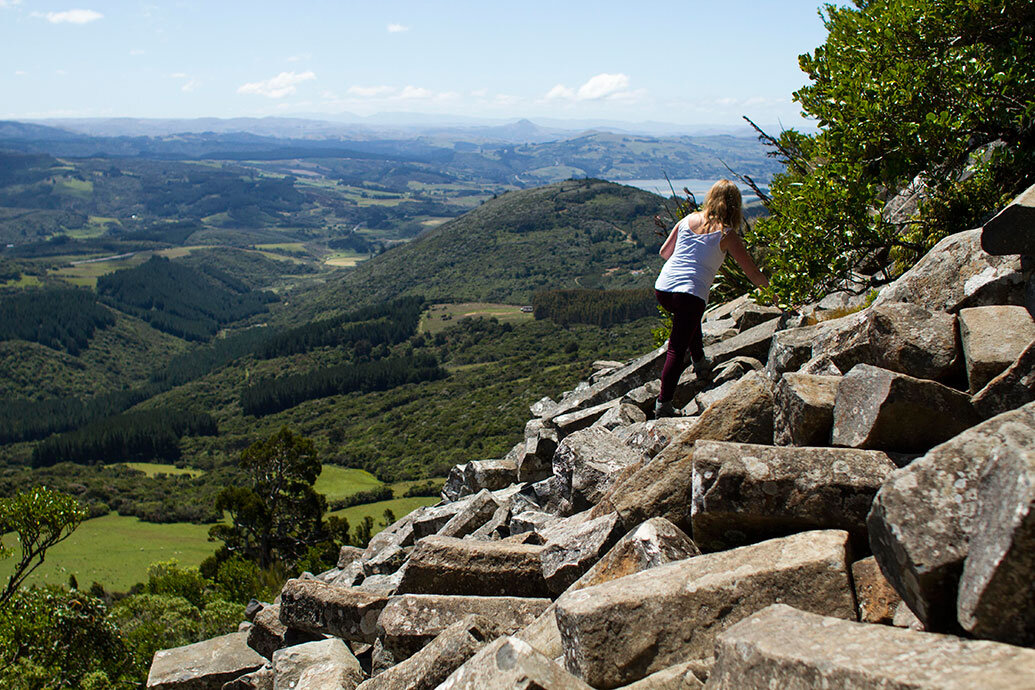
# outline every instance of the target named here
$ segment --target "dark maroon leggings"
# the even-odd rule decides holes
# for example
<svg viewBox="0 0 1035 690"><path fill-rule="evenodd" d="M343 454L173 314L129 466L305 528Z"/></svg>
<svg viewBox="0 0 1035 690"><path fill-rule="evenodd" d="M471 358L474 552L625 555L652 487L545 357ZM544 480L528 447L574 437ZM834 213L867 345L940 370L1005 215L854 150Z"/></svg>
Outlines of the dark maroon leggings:
<svg viewBox="0 0 1035 690"><path fill-rule="evenodd" d="M684 361L688 348L694 361L704 356L701 321L706 305L705 301L698 297L689 293L656 291L657 300L664 309L672 314L672 328L668 343L667 355L661 378L661 389L659 400L666 402L672 399L679 378L686 365Z"/></svg>

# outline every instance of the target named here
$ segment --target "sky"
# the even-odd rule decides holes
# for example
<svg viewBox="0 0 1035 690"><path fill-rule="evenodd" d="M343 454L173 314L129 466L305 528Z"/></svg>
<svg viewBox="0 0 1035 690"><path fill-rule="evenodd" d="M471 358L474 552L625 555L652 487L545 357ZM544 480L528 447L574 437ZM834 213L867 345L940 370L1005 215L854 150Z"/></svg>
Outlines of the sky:
<svg viewBox="0 0 1035 690"><path fill-rule="evenodd" d="M806 83L796 57L822 44L825 34L817 0L636 1L530 0L515 2L436 0L397 0L354 2L347 0L122 2L114 0L0 0L0 119L79 117L135 117L160 118L370 115L385 112L448 114L491 119L544 118L735 125L744 114L760 123L801 124L791 93Z"/></svg>

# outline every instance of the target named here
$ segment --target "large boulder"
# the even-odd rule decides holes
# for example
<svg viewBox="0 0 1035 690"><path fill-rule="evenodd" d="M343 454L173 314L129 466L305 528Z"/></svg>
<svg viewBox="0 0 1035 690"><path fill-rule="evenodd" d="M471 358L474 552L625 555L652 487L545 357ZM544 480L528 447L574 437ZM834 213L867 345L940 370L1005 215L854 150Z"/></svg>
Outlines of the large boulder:
<svg viewBox="0 0 1035 690"><path fill-rule="evenodd" d="M738 441L749 443L771 443L773 435L773 397L771 384L761 372L752 371L733 384L724 397L708 406L697 419L693 427L677 439L684 445L691 438Z"/></svg>
<svg viewBox="0 0 1035 690"><path fill-rule="evenodd" d="M489 490L483 490L466 501L462 503L460 509L436 532L441 536L445 536L461 538L473 532L489 521L500 507Z"/></svg>
<svg viewBox="0 0 1035 690"><path fill-rule="evenodd" d="M692 484L693 489L692 520L694 542L703 549L715 551L811 529L843 529L850 533L856 546L865 548L867 539L866 517L874 496L884 481L897 468L883 452L834 448L792 448L700 440L694 445Z"/></svg>
<svg viewBox="0 0 1035 690"><path fill-rule="evenodd" d="M957 586L969 549L978 503L978 483L990 458L1007 456L1024 457L1030 452L1030 435L1035 429L1035 402L997 416L934 448L925 455L891 474L875 497L867 522L871 548L884 574L929 631L956 630Z"/></svg>
<svg viewBox="0 0 1035 690"><path fill-rule="evenodd" d="M976 411L985 419L1019 407L1035 399L1035 340L1033 340L1009 367L993 379L971 399Z"/></svg>
<svg viewBox="0 0 1035 690"><path fill-rule="evenodd" d="M981 233L981 246L984 251L992 255L1022 255L1035 256L1035 185L1032 185L983 226Z"/></svg>
<svg viewBox="0 0 1035 690"><path fill-rule="evenodd" d="M1035 321L1024 307L996 305L964 309L959 312L959 323L961 340L970 392L974 393L983 388L987 383L1007 369L1035 339Z"/></svg>
<svg viewBox="0 0 1035 690"><path fill-rule="evenodd" d="M491 622L496 635L516 632L535 620L551 603L550 599L506 596L479 596L407 594L393 597L383 611L378 622L382 643L397 660L405 659L416 653L451 625L472 615L482 616L486 620Z"/></svg>
<svg viewBox="0 0 1035 690"><path fill-rule="evenodd" d="M799 610L777 603L740 622L719 636L716 646L716 662L706 686L710 690L743 690L769 688L843 688L883 690L914 690L921 688L1004 690L1031 686L1035 673L1035 651L1001 644L965 640L950 636L922 633L885 626L857 623Z"/></svg>
<svg viewBox="0 0 1035 690"><path fill-rule="evenodd" d="M536 597L549 596L550 590L543 576L540 563L541 546L490 541L467 540L448 537L430 536L418 542L406 565L397 592L402 593L457 594L488 596L517 596Z"/></svg>
<svg viewBox="0 0 1035 690"><path fill-rule="evenodd" d="M550 410L550 417L554 419L559 416L617 399L630 390L660 376L668 349L662 346L640 357L597 382L563 400Z"/></svg>
<svg viewBox="0 0 1035 690"><path fill-rule="evenodd" d="M188 645L155 652L149 672L146 687L150 690L219 690L224 684L264 666L267 660L247 646L247 632L236 632Z"/></svg>
<svg viewBox="0 0 1035 690"><path fill-rule="evenodd" d="M548 585L554 593L559 594L587 571L606 552L621 538L623 532L620 520L616 513L607 515L561 528L550 530L550 535L540 555L543 573Z"/></svg>
<svg viewBox="0 0 1035 690"><path fill-rule="evenodd" d="M598 427L593 427L575 433L562 440L553 458L553 474L561 480L562 484L570 488L567 498L577 511L596 504L612 484L616 473L621 469L642 459L642 454L625 444L609 430Z"/></svg>
<svg viewBox="0 0 1035 690"><path fill-rule="evenodd" d="M388 601L387 597L358 589L342 587L321 582L317 580L290 579L285 583L280 596L280 620L285 626L312 633L328 634L350 641L372 643L376 637L378 617Z"/></svg>
<svg viewBox="0 0 1035 690"><path fill-rule="evenodd" d="M961 578L957 603L958 619L963 628L977 637L1026 646L1035 646L1035 427L1016 423L1000 428L1000 434L1009 439L1009 448L1014 452L999 452L989 458L980 480L977 495L977 514L972 525L970 543Z"/></svg>
<svg viewBox="0 0 1035 690"><path fill-rule="evenodd" d="M464 481L471 494L485 489L492 491L504 488L517 481L517 462L516 457L506 457L504 458L472 461L466 464L464 472Z"/></svg>
<svg viewBox="0 0 1035 690"><path fill-rule="evenodd" d="M777 382L774 392L775 403L774 416L774 443L778 445L817 446L829 444L833 421L833 411L841 376L825 376L788 372Z"/></svg>
<svg viewBox="0 0 1035 690"><path fill-rule="evenodd" d="M854 620L855 608L846 564L847 534L841 530L804 533L723 552L703 555L620 578L603 584L563 594L556 602L556 616L563 643L566 668L596 688L616 688L679 662L712 655L715 636L729 626L772 603L785 602L815 612Z"/></svg>
<svg viewBox="0 0 1035 690"><path fill-rule="evenodd" d="M846 374L839 385L834 408L833 445L904 452L924 452L932 447L953 437L980 421L967 395L939 383L860 363Z"/></svg>
<svg viewBox="0 0 1035 690"><path fill-rule="evenodd" d="M613 430L614 435L627 445L649 458L653 458L670 443L673 439L689 429L696 420L679 417L669 417L634 424Z"/></svg>
<svg viewBox="0 0 1035 690"><path fill-rule="evenodd" d="M263 607L255 616L251 626L247 631L247 645L268 659L278 650L285 647L322 639L322 635L289 628L280 621L280 605L272 604Z"/></svg>
<svg viewBox="0 0 1035 690"><path fill-rule="evenodd" d="M274 673L274 690L324 690L330 688L337 690L354 690L363 680L364 676L359 662L341 639L329 638L321 641L311 642L279 650L274 655L272 661Z"/></svg>
<svg viewBox="0 0 1035 690"><path fill-rule="evenodd" d="M589 686L574 677L555 663L538 652L525 642L515 637L501 637L483 648L469 660L455 671L439 686L439 690L485 690L491 688L521 688L547 690L592 690Z"/></svg>

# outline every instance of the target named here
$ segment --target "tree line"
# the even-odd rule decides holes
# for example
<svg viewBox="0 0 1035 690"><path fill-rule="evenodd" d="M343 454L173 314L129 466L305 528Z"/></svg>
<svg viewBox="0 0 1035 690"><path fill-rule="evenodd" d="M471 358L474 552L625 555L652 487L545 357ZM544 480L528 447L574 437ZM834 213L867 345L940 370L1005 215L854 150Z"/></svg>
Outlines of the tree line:
<svg viewBox="0 0 1035 690"><path fill-rule="evenodd" d="M0 341L16 339L32 341L57 350L63 350L74 356L87 347L94 332L115 324L115 317L110 310L98 303L96 295L86 290L71 288L49 288L45 289L30 289L7 296L0 302Z"/></svg>
<svg viewBox="0 0 1035 690"><path fill-rule="evenodd" d="M604 327L636 320L656 313L656 299L651 289L610 290L568 289L536 292L532 300L533 311L535 319L551 319L557 324L565 326L572 323L579 323Z"/></svg>

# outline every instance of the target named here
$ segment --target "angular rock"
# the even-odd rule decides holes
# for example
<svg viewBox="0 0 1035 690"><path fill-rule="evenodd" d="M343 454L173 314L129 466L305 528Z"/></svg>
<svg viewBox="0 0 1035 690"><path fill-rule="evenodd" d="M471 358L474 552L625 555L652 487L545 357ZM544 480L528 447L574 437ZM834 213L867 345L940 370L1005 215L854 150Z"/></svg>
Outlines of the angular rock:
<svg viewBox="0 0 1035 690"><path fill-rule="evenodd" d="M489 520L476 530L463 538L486 541L496 540L509 535L509 531L507 526L510 518L510 510L508 506L500 506Z"/></svg>
<svg viewBox="0 0 1035 690"><path fill-rule="evenodd" d="M607 413L621 404L621 399L617 398L588 408L581 408L565 414L554 417L551 421L558 433L558 437L562 438L593 425Z"/></svg>
<svg viewBox="0 0 1035 690"><path fill-rule="evenodd" d="M483 490L462 505L464 506L437 532L440 536L463 537L473 532L490 520L500 506L489 491Z"/></svg>
<svg viewBox="0 0 1035 690"><path fill-rule="evenodd" d="M652 415L654 405L660 392L660 379L654 379L627 392L620 400L623 404L633 404L641 410L647 415Z"/></svg>
<svg viewBox="0 0 1035 690"><path fill-rule="evenodd" d="M652 674L627 686L623 686L623 690L695 690L704 688L707 677L700 670L700 664L696 661L680 663Z"/></svg>
<svg viewBox="0 0 1035 690"><path fill-rule="evenodd" d="M978 510L973 522L968 554L964 563L957 601L958 619L963 628L977 637L1024 646L1035 646L1035 428L1015 423L1001 428L1000 432L1010 445L989 459L979 483L977 495Z"/></svg>
<svg viewBox="0 0 1035 690"><path fill-rule="evenodd" d="M695 421L691 419L675 417L669 417L635 424L613 431L616 437L634 450L645 454L647 458L652 458L660 452L677 436L691 428Z"/></svg>
<svg viewBox="0 0 1035 690"><path fill-rule="evenodd" d="M660 376L668 349L663 346L640 357L589 387L562 401L551 412L551 416L554 420L558 416L620 398L626 392Z"/></svg>
<svg viewBox="0 0 1035 690"><path fill-rule="evenodd" d="M559 666L535 650L525 642L515 637L501 637L483 648L474 656L454 672L439 686L439 690L484 690L488 688L522 688L548 690L591 690L589 686L572 676Z"/></svg>
<svg viewBox="0 0 1035 690"><path fill-rule="evenodd" d="M617 471L640 460L643 456L627 446L610 431L595 426L576 433L562 440L553 459L553 474L571 489L567 497L577 511L596 503L610 486Z"/></svg>
<svg viewBox="0 0 1035 690"><path fill-rule="evenodd" d="M428 644L409 658L361 684L358 690L432 690L448 677L454 670L464 663L488 642L498 635L494 623L483 616L468 615L447 627Z"/></svg>
<svg viewBox="0 0 1035 690"><path fill-rule="evenodd" d="M692 402L683 408L683 416L698 415L712 405L728 397L735 389L739 381L735 380L728 380L714 388L707 389L697 394Z"/></svg>
<svg viewBox="0 0 1035 690"><path fill-rule="evenodd" d="M364 551L362 560L367 561L386 549L395 549L410 546L414 543L413 528L414 511L400 519L372 537Z"/></svg>
<svg viewBox="0 0 1035 690"><path fill-rule="evenodd" d="M549 596L550 591L542 574L540 563L541 546L457 539L448 537L430 536L419 541L403 572L403 577L397 590L401 593L454 594L491 596L519 596L534 597Z"/></svg>
<svg viewBox="0 0 1035 690"><path fill-rule="evenodd" d="M893 624L896 609L902 602L899 596L880 570L875 558L871 556L851 564L851 568L860 622L889 625Z"/></svg>
<svg viewBox="0 0 1035 690"><path fill-rule="evenodd" d="M838 376L819 376L792 372L788 372L778 381L774 391L775 406L774 415L774 444L779 445L808 446L829 445L833 424L833 412L837 389L842 378Z"/></svg>
<svg viewBox="0 0 1035 690"><path fill-rule="evenodd" d="M341 639L330 638L325 640L303 644L279 650L273 655L274 690L323 690L331 688L338 690L354 690L363 680L363 673L358 661Z"/></svg>
<svg viewBox="0 0 1035 690"><path fill-rule="evenodd" d="M1030 451L1030 446L1021 442L1035 430L1035 402L997 416L932 449L924 456L891 474L876 496L867 521L871 548L884 574L929 631L957 630L956 614L957 586L969 548L978 502L978 482L990 458L998 456L1021 456Z"/></svg>
<svg viewBox="0 0 1035 690"><path fill-rule="evenodd" d="M760 305L752 302L748 302L733 309L730 315L734 321L738 330L743 331L747 330L771 320L780 318L784 313L781 309L772 306Z"/></svg>
<svg viewBox="0 0 1035 690"><path fill-rule="evenodd" d="M350 641L372 643L376 636L376 625L378 616L388 601L387 597L353 588L344 588L312 580L291 579L286 582L281 592L280 619L285 626L312 633L328 634Z"/></svg>
<svg viewBox="0 0 1035 690"><path fill-rule="evenodd" d="M337 563L337 568L343 570L352 563L360 559L364 556L365 550L357 547L349 546L341 546L339 553L339 557Z"/></svg>
<svg viewBox="0 0 1035 690"><path fill-rule="evenodd" d="M554 514L546 512L530 510L511 516L509 524L510 536L531 532L537 533L543 528L551 524L558 522L561 518Z"/></svg>
<svg viewBox="0 0 1035 690"><path fill-rule="evenodd" d="M735 321L731 318L709 321L702 322L702 340L704 346L708 346L736 336L738 332Z"/></svg>
<svg viewBox="0 0 1035 690"><path fill-rule="evenodd" d="M467 462L464 472L465 483L471 493L476 493L484 488L491 491L502 489L517 481L517 463L515 459L503 458Z"/></svg>
<svg viewBox="0 0 1035 690"><path fill-rule="evenodd" d="M468 496L454 502L448 502L432 506L422 506L410 514L412 526L414 542L424 537L436 533L457 514L473 500L473 496ZM482 490L486 494L490 493L486 490Z"/></svg>
<svg viewBox="0 0 1035 690"><path fill-rule="evenodd" d="M547 416L552 409L558 404L548 397L544 397L529 406L530 413L536 417L542 417Z"/></svg>
<svg viewBox="0 0 1035 690"><path fill-rule="evenodd" d="M969 386L972 393L979 391L991 380L1006 370L1035 339L1035 321L1023 306L1001 306L997 305L962 309L959 314L960 335Z"/></svg>
<svg viewBox="0 0 1035 690"><path fill-rule="evenodd" d="M255 615L252 627L247 631L247 645L267 659L272 658L273 653L284 647L322 639L322 635L289 628L279 621L280 605L272 604L265 607Z"/></svg>
<svg viewBox="0 0 1035 690"><path fill-rule="evenodd" d="M611 430L637 423L645 422L647 418L645 413L638 407L632 404L619 402L619 405L611 408L602 415L593 425Z"/></svg>
<svg viewBox="0 0 1035 690"><path fill-rule="evenodd" d="M263 667L267 660L246 645L247 633L236 632L184 646L155 652L149 672L146 687L150 690L200 690L219 689L225 683Z"/></svg>
<svg viewBox="0 0 1035 690"><path fill-rule="evenodd" d="M700 416L693 427L679 439L681 443L686 443L689 437L700 439L728 440L750 443L771 443L773 431L773 397L769 382L762 373L751 371L733 385L726 396L710 405Z"/></svg>
<svg viewBox="0 0 1035 690"><path fill-rule="evenodd" d="M909 608L904 602L900 601L895 609L892 624L894 627L911 629L917 631L924 631L925 629L923 624Z"/></svg>
<svg viewBox="0 0 1035 690"><path fill-rule="evenodd" d="M274 674L272 666L268 665L257 670L235 679L222 685L222 690L274 690Z"/></svg>
<svg viewBox="0 0 1035 690"><path fill-rule="evenodd" d="M356 585L355 588L363 591L388 597L395 594L402 575L401 570L388 574L376 574L365 577L360 584Z"/></svg>
<svg viewBox="0 0 1035 690"><path fill-rule="evenodd" d="M361 561L361 566L366 577L371 577L379 575L389 575L401 568L412 549L412 546L404 546L397 544L392 544L382 549L372 556ZM408 531L406 538L412 544L412 531ZM350 586L352 583L341 582Z"/></svg>
<svg viewBox="0 0 1035 690"><path fill-rule="evenodd" d="M839 385L834 408L833 445L907 452L922 452L957 435L980 421L967 395L936 382L917 378L860 363L846 374Z"/></svg>
<svg viewBox="0 0 1035 690"><path fill-rule="evenodd" d="M544 479L550 475L552 458L559 442L558 429L545 427L537 431L535 435L526 439L525 452L518 461L517 482L535 482Z"/></svg>
<svg viewBox="0 0 1035 690"><path fill-rule="evenodd" d="M390 651L384 647L382 640L379 638L372 644L371 657L371 665L370 676L375 677L396 665L396 661Z"/></svg>
<svg viewBox="0 0 1035 690"><path fill-rule="evenodd" d="M739 356L750 357L763 362L766 360L774 333L779 329L781 320L777 318L769 320L739 333L738 335L705 348L705 354L711 359L712 363L716 365Z"/></svg>
<svg viewBox="0 0 1035 690"><path fill-rule="evenodd" d="M1035 399L1035 340L1033 340L1006 370L994 378L970 400L980 416L986 419L1019 407Z"/></svg>
<svg viewBox="0 0 1035 690"><path fill-rule="evenodd" d="M614 513L583 522L567 529L553 530L540 555L544 577L548 585L554 593L559 594L580 577L606 552L619 540L623 532L618 516Z"/></svg>
<svg viewBox="0 0 1035 690"><path fill-rule="evenodd" d="M1035 256L1035 184L1020 195L983 226L981 233L981 246L989 255L1024 255Z"/></svg>
<svg viewBox="0 0 1035 690"><path fill-rule="evenodd" d="M922 259L898 279L883 289L873 304L877 306L892 302L909 302L937 311L956 312L962 308L991 304L1019 304L1021 280L1019 256L993 256L980 249L981 229L974 229L950 235L937 243Z"/></svg>
<svg viewBox="0 0 1035 690"><path fill-rule="evenodd" d="M897 468L883 452L832 448L792 448L700 440L694 445L692 484L693 488L692 523L695 544L706 550L715 551L802 531L820 529L842 529L850 534L855 545L865 548L867 540L866 518L874 496L885 480Z"/></svg>
<svg viewBox="0 0 1035 690"><path fill-rule="evenodd" d="M845 621L776 604L763 610L732 627L719 636L716 646L716 662L706 686L710 690L742 690L750 688L868 688L884 690L913 690L920 688L1003 690L1030 686L1035 673L1035 651L996 643L963 640L955 637Z"/></svg>
<svg viewBox="0 0 1035 690"><path fill-rule="evenodd" d="M442 498L447 501L454 501L467 494L472 493L470 489L466 484L465 475L467 464L460 464L453 467L448 474L441 493Z"/></svg>
<svg viewBox="0 0 1035 690"><path fill-rule="evenodd" d="M751 299L749 294L745 294L726 302L718 303L708 307L705 312L703 318L703 322L710 322L728 319L732 319L733 312L746 306L754 303Z"/></svg>
<svg viewBox="0 0 1035 690"><path fill-rule="evenodd" d="M550 599L505 596L425 595L408 594L392 598L382 614L378 623L385 647L389 649L397 660L405 659L418 652L448 627L470 615L482 616L492 624L493 635L510 634L527 626L546 610L551 603Z"/></svg>
<svg viewBox="0 0 1035 690"><path fill-rule="evenodd" d="M810 611L850 619L856 616L846 563L847 533L838 531L808 532L723 552L702 555L562 595L556 602L557 622L562 638L566 668L595 688L617 688L685 660L711 656L716 634L776 601L785 602Z"/></svg>

